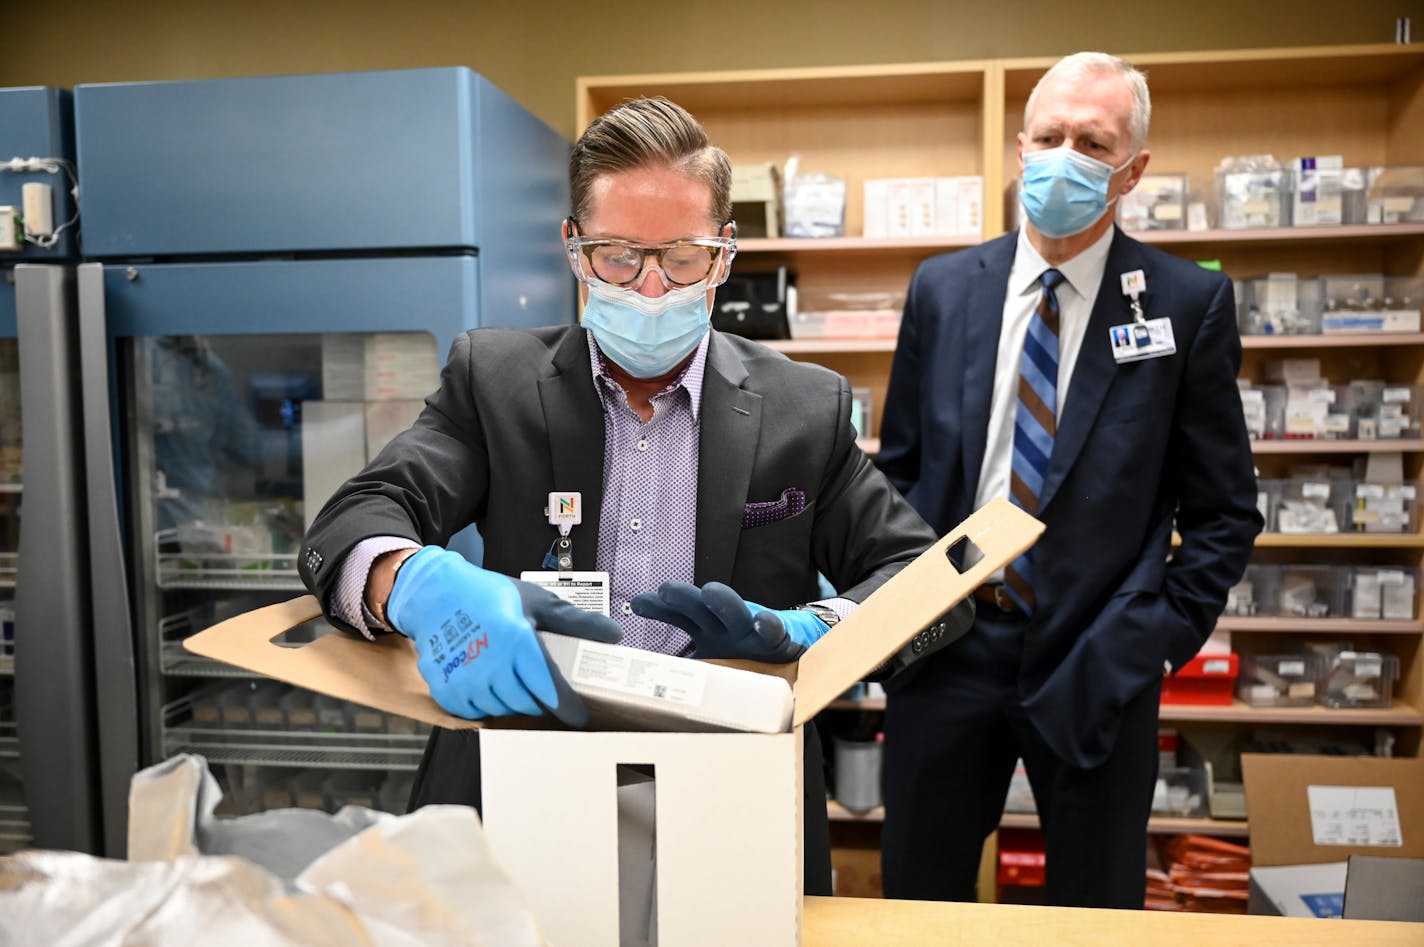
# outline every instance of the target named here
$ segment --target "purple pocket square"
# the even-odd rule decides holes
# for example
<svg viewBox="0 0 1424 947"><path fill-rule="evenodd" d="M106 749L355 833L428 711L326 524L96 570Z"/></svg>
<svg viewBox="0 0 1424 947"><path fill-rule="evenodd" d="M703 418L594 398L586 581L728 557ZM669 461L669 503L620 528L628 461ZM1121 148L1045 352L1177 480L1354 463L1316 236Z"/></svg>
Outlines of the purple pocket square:
<svg viewBox="0 0 1424 947"><path fill-rule="evenodd" d="M787 488L777 500L749 503L745 505L742 520L742 528L752 528L771 524L796 515L803 511L806 506L805 493L799 489Z"/></svg>

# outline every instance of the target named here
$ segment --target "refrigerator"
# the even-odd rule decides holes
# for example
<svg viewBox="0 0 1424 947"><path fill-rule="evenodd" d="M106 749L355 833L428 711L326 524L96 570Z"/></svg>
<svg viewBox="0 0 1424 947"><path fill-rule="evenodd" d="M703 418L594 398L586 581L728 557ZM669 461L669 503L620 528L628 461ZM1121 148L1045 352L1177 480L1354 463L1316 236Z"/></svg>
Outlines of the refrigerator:
<svg viewBox="0 0 1424 947"><path fill-rule="evenodd" d="M72 96L49 86L0 89L0 854L32 846L96 851L101 829L95 791L98 743L83 485L83 443L79 407L74 266L76 260Z"/></svg>
<svg viewBox="0 0 1424 947"><path fill-rule="evenodd" d="M101 820L106 852L123 853L127 786L134 769L184 751L204 754L227 794L221 811L235 814L293 805L334 809L349 802L402 812L426 736L415 724L236 672L183 652L182 638L223 618L304 593L295 564L304 528L328 495L417 415L454 338L469 327L565 324L575 319L574 289L558 231L568 208L568 142L483 77L463 67L377 72L79 86L73 91L85 259L77 269L86 519L93 613ZM479 538L471 529L451 544L478 562Z"/></svg>

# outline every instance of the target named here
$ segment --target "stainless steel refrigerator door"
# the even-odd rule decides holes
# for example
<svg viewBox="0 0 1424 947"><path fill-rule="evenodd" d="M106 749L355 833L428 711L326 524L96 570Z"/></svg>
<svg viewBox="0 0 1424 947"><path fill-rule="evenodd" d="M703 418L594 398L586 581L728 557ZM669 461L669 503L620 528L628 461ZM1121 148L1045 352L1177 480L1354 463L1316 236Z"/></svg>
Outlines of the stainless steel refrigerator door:
<svg viewBox="0 0 1424 947"><path fill-rule="evenodd" d="M21 265L16 268L20 385L25 441L23 458L24 520L21 528L16 589L15 696L21 764L35 846L99 852L102 826L98 797L97 732L94 653L89 593L79 387L78 328L72 269L51 265Z"/></svg>

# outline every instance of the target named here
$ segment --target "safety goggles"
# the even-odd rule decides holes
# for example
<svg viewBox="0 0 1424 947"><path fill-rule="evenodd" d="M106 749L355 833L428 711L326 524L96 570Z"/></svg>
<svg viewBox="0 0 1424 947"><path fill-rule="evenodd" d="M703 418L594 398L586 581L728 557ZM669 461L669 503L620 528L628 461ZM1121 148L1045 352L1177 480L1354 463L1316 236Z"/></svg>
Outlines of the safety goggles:
<svg viewBox="0 0 1424 947"><path fill-rule="evenodd" d="M721 285L729 275L730 264L736 253L735 224L732 237L700 237L659 245L645 245L619 240L575 235L567 238L566 247L575 277L586 283L600 282L623 288L635 285L645 271L650 256L654 258L657 269L670 287L685 287L708 280L710 288ZM570 231L577 224L570 218Z"/></svg>

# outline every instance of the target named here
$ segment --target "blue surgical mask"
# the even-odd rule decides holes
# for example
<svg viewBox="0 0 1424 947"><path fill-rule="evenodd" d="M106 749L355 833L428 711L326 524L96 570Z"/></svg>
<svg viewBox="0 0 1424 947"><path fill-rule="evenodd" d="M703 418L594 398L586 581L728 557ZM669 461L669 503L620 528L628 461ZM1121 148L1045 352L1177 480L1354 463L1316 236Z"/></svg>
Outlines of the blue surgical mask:
<svg viewBox="0 0 1424 947"><path fill-rule="evenodd" d="M1111 202L1106 199L1108 183L1113 175L1130 164L1135 155L1116 168L1081 153L1066 145L1055 149L1023 153L1022 201L1026 215L1040 233L1051 238L1062 238L1082 232L1099 219Z"/></svg>
<svg viewBox="0 0 1424 947"><path fill-rule="evenodd" d="M710 327L710 316L707 300L708 286L706 280L691 286L672 290L654 299L632 290L596 282L588 283L589 293L582 320L583 326L591 331L601 351L616 364L635 378L655 378L670 371L696 348Z"/></svg>

